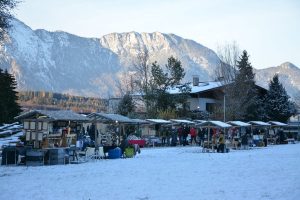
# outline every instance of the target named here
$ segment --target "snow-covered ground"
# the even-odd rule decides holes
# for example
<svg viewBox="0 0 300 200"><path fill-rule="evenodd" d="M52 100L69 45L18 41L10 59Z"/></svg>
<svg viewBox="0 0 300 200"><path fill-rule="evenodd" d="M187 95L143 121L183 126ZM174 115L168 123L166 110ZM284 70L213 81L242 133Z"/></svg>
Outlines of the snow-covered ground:
<svg viewBox="0 0 300 200"><path fill-rule="evenodd" d="M210 153L201 153L200 147L182 147L142 149L141 154L132 159L103 160L76 165L31 167L16 167L12 166L6 167L0 167L0 199L40 199L93 199L123 199L162 199L166 200L181 199L199 199L206 200L222 199L239 200L244 199L255 200L260 199L271 200L300 200L300 144L290 144L273 146L248 150L232 151L226 154Z"/></svg>

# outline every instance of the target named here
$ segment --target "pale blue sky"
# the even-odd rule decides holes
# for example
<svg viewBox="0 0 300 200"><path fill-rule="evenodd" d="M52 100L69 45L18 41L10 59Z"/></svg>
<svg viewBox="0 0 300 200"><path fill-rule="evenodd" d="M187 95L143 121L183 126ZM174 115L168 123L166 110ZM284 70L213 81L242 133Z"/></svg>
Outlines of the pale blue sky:
<svg viewBox="0 0 300 200"><path fill-rule="evenodd" d="M144 32L153 32L157 31L165 33L173 33L185 38L194 40L214 50L221 44L235 40L239 45L241 49L246 49L250 55L250 60L255 68L263 68L271 66L276 66L286 61L289 61L300 67L300 0L24 0L15 11L16 17L34 29L40 28L52 31L60 30L86 37L99 37L112 32L127 32L131 31Z"/></svg>

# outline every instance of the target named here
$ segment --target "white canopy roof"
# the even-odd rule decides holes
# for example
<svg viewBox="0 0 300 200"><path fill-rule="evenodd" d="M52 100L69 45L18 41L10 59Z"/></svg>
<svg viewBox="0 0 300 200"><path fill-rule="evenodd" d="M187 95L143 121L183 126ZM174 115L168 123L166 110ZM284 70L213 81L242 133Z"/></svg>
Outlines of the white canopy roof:
<svg viewBox="0 0 300 200"><path fill-rule="evenodd" d="M271 124L265 122L259 121L250 121L249 123L253 125L266 126L271 126Z"/></svg>
<svg viewBox="0 0 300 200"><path fill-rule="evenodd" d="M161 119L147 119L145 120L153 123L164 124L170 123L172 122L167 120Z"/></svg>
<svg viewBox="0 0 300 200"><path fill-rule="evenodd" d="M178 119L171 119L170 121L178 123L183 123L190 124L194 124L194 122L188 120Z"/></svg>
<svg viewBox="0 0 300 200"><path fill-rule="evenodd" d="M220 121L206 121L197 125L202 126L216 126L222 128L229 128L232 126L228 124Z"/></svg>
<svg viewBox="0 0 300 200"><path fill-rule="evenodd" d="M270 121L268 122L272 125L281 126L287 126L287 124L281 122L275 121Z"/></svg>
<svg viewBox="0 0 300 200"><path fill-rule="evenodd" d="M227 122L227 123L234 126L241 126L242 127L251 126L251 124L240 121L231 121Z"/></svg>

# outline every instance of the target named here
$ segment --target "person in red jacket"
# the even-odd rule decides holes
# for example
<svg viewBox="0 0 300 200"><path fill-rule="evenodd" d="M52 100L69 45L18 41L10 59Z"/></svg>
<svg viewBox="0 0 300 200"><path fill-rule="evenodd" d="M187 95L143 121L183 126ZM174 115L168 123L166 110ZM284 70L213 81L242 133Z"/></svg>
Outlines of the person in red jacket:
<svg viewBox="0 0 300 200"><path fill-rule="evenodd" d="M197 144L196 138L197 132L196 134L196 129L193 127L190 128L191 141L191 145L192 145L194 140L195 144Z"/></svg>

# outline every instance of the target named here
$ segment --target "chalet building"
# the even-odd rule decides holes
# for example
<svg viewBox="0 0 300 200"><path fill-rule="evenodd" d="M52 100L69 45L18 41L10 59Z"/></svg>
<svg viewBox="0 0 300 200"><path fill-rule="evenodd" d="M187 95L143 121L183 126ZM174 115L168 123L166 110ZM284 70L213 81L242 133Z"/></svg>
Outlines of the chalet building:
<svg viewBox="0 0 300 200"><path fill-rule="evenodd" d="M188 103L189 110L194 111L206 111L210 113L214 112L217 107L223 107L225 100L226 102L225 86L223 82L217 81L200 82L198 77L194 75L193 81L190 85L191 89L190 96L187 101ZM114 114L117 110L115 109L120 101L120 98L114 98L109 100L109 112ZM139 112L145 112L145 107L141 103L141 96L135 95L134 94L133 99L138 102L139 106L138 107ZM168 91L173 95L180 94L179 88L173 88ZM267 91L266 89L256 85L260 95L264 95Z"/></svg>

